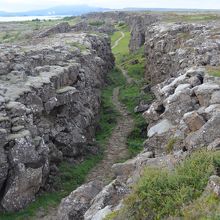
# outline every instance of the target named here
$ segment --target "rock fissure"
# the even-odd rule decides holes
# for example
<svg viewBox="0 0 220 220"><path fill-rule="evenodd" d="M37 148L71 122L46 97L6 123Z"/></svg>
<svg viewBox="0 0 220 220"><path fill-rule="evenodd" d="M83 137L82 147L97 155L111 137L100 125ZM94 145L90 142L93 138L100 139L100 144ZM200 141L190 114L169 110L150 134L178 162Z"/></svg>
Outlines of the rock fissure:
<svg viewBox="0 0 220 220"><path fill-rule="evenodd" d="M65 220L77 219L92 220L103 219L111 213L115 214L124 207L123 199L130 193L133 185L142 177L145 167L166 169L170 172L195 149L206 148L210 150L219 150L220 110L220 79L214 76L219 75L220 55L220 40L217 31L219 27L218 22L180 22L162 21L167 16L156 14L111 12L90 14L83 17L83 21L71 27L66 23L58 25L39 34L30 45L14 46L16 47L0 45L0 104L0 136L2 140L0 144L0 189L2 196L0 201L2 209L9 211L16 211L25 207L34 200L37 193L53 189L53 181L57 173L57 165L65 160L70 163L76 163L84 158L85 154L97 152L94 140L96 124L100 109L101 89L105 82L105 75L113 68L114 60L109 42L106 36L90 34L87 32L93 31L113 33L115 28L112 24L117 23L120 35L111 48L115 50L126 36L123 28L129 27L131 31L131 37L129 47L131 54L125 54L130 57L144 47L144 56L132 61L132 65L137 65L142 58L146 60L144 82L148 81L148 85L143 86L143 94L147 95L149 91L154 92L154 102L139 101L139 105L134 110L135 114L142 113L147 122L148 128L143 131L148 138L144 143L144 150L135 157L123 163L116 163L128 156L128 140L135 126L134 118L120 101L119 97L121 87L113 88L112 101L115 108L120 114L116 126L113 130L107 142L103 160L91 171L87 177L86 182L63 199L59 207L49 209L49 214L45 216L40 216L40 219L60 219ZM135 93L134 84L138 85L139 81L130 76L135 73L128 72L123 66L131 64L124 63L118 66L126 80L126 85ZM218 176L211 176L206 191L213 191L219 198ZM101 22L100 27L95 27L97 19L110 24L107 29ZM72 32L83 30L87 33L76 34ZM119 54L119 58L126 60L123 54ZM129 102L129 95L123 98ZM95 19L91 24L89 19ZM133 71L139 73L134 67Z"/></svg>

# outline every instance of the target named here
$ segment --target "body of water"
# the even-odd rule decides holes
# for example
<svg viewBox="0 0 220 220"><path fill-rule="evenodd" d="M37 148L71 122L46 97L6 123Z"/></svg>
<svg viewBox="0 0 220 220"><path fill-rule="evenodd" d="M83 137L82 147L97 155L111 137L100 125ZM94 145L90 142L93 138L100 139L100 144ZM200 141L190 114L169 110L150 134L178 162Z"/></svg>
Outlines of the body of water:
<svg viewBox="0 0 220 220"><path fill-rule="evenodd" d="M0 22L4 22L19 21L30 21L35 19L44 20L50 20L61 19L65 17L69 17L65 15L66 16L62 16L56 15L58 16L21 16L15 17L17 16L11 17L0 17Z"/></svg>

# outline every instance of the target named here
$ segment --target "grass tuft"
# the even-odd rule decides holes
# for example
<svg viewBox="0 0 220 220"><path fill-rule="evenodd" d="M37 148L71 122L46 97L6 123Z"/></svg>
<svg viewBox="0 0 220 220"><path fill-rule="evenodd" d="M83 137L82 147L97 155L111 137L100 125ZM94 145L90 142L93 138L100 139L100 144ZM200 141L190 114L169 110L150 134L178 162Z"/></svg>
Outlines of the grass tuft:
<svg viewBox="0 0 220 220"><path fill-rule="evenodd" d="M177 166L174 171L169 171L165 169L149 168L151 167L146 168L143 175L131 193L125 201L125 208L119 212L120 219L130 219L134 220L149 219L165 219L171 216L182 217L185 215L182 207L199 198L202 194L208 182L209 177L214 174L216 169L214 160L220 160L220 153L212 152L200 151L194 153ZM192 219L190 214L187 219ZM219 198L217 203L219 205Z"/></svg>

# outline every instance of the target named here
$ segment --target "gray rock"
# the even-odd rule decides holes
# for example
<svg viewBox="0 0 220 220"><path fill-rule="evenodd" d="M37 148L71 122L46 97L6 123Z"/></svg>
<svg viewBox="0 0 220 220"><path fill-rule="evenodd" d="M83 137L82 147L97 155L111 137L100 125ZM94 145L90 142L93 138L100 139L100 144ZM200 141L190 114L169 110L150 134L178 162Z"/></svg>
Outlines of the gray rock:
<svg viewBox="0 0 220 220"><path fill-rule="evenodd" d="M218 138L219 138L220 120L220 115L218 112L215 116L214 114L213 117L209 120L197 131L188 135L185 140L186 142L186 146L188 146L190 148L194 148L202 146L207 146Z"/></svg>
<svg viewBox="0 0 220 220"><path fill-rule="evenodd" d="M48 30L42 32L38 34L39 39L40 38L47 37L50 35L60 33L65 33L70 31L71 29L71 28L68 22L63 22L61 23L60 23L53 27L48 29Z"/></svg>
<svg viewBox="0 0 220 220"><path fill-rule="evenodd" d="M82 158L87 152L87 145L93 142L94 135L101 102L101 89L105 82L105 76L113 67L114 61L108 36L101 34L72 33L68 23L61 23L39 34L40 39L30 40L27 44L23 43L22 47L11 44L6 47L0 45L0 61L2 69L0 75L0 136L1 140L0 147L0 187L2 196L0 200L2 207L8 211L16 211L25 207L32 201L40 190L54 190L52 179L57 175L57 165L65 159L74 160L78 157ZM82 45L86 45L85 51Z"/></svg>
<svg viewBox="0 0 220 220"><path fill-rule="evenodd" d="M93 181L86 184L85 184L78 188L74 191L67 197L63 199L62 200L60 205L59 206L57 216L58 219L67 220L75 220L75 219L79 220L84 219L83 217L86 211L89 207L91 200L101 191L102 187L103 187L101 182L99 181Z"/></svg>
<svg viewBox="0 0 220 220"><path fill-rule="evenodd" d="M35 195L38 191L41 185L42 177L42 168L35 169L31 168L26 168L24 164L17 164L13 174L11 172L7 181L7 185L3 198L1 202L2 206L8 211L14 212L19 210L27 206L27 204L34 200L35 196Z"/></svg>
<svg viewBox="0 0 220 220"><path fill-rule="evenodd" d="M148 133L148 137L152 137L154 135L159 135L168 131L174 127L171 122L166 119L163 120L149 129Z"/></svg>
<svg viewBox="0 0 220 220"><path fill-rule="evenodd" d="M206 194L209 193L214 193L219 199L220 197L220 177L215 175L214 175L210 177L209 180L209 181L204 193Z"/></svg>
<svg viewBox="0 0 220 220"><path fill-rule="evenodd" d="M220 86L218 84L212 83L205 83L197 87L195 87L194 91L198 99L201 106L208 106L210 103L211 105L210 100L212 95L214 91L216 91L220 90ZM212 104L214 104L213 102Z"/></svg>
<svg viewBox="0 0 220 220"><path fill-rule="evenodd" d="M215 150L213 151L217 150L220 150L220 138L217 138L217 139L208 145L207 149L210 150Z"/></svg>
<svg viewBox="0 0 220 220"><path fill-rule="evenodd" d="M204 119L199 115L198 114L198 113L194 111L192 112L186 113L183 118L184 121L188 127L190 131L194 132L198 130L206 123Z"/></svg>
<svg viewBox="0 0 220 220"><path fill-rule="evenodd" d="M84 216L84 220L95 220L95 216L97 216L97 213L102 214L105 214L108 213L110 208L108 207L113 207L118 205L118 201L127 194L128 194L129 190L127 186L125 184L118 180L113 180L109 185L105 186L99 194L92 200L90 208L87 210ZM104 213L103 212L103 208L105 211ZM100 212L101 209L102 211Z"/></svg>

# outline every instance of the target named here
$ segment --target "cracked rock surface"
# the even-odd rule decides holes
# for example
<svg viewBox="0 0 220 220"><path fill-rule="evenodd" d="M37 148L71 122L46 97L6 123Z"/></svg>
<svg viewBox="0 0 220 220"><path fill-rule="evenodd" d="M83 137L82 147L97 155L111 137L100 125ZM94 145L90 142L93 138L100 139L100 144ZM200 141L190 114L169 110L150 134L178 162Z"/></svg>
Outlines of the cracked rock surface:
<svg viewBox="0 0 220 220"><path fill-rule="evenodd" d="M10 45L0 45L0 135L1 139L0 146L0 186L1 196L0 201L2 208L8 211L16 211L21 209L28 205L35 197L39 190L50 190L54 187L50 184L51 172L51 167L53 167L63 160L71 160L82 157L91 151L96 123L96 119L99 112L100 102L100 90L105 82L105 76L112 68L114 64L114 59L111 51L109 39L106 35L85 34L83 33L77 34L70 31L68 25L64 26L60 25L49 31L50 36L44 37L47 33L42 34L42 38L35 38L26 44Z"/></svg>

